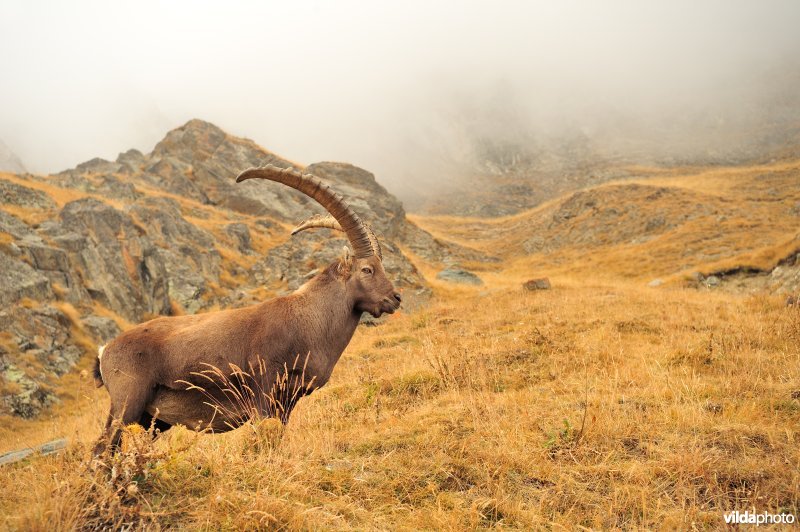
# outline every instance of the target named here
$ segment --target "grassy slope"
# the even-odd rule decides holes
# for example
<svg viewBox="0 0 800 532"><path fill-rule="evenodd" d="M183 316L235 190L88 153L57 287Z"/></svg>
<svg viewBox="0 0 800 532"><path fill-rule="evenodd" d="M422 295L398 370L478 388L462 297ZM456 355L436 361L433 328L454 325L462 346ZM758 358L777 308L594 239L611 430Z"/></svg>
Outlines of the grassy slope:
<svg viewBox="0 0 800 532"><path fill-rule="evenodd" d="M708 273L740 267L768 270L800 246L800 228L796 222L800 205L800 161L788 161L763 166L663 171L638 167L635 172L646 177L617 183L609 183L590 190L588 196L595 205L577 211L573 217L563 219L567 198L560 198L514 216L489 220L412 216L416 223L435 235L497 254L506 260L501 270L501 277L507 277L509 270L519 273L534 272L646 281L658 276L680 278L693 271ZM539 252L525 253L525 242L537 237L541 239L545 247ZM649 227L651 220L660 220L662 224Z"/></svg>
<svg viewBox="0 0 800 532"><path fill-rule="evenodd" d="M32 460L0 469L0 484L27 488L0 490L1 526L23 529L152 523L191 528L426 528L513 527L719 527L724 510L800 511L800 353L800 313L772 296L745 296L707 291L641 288L641 280L675 270L687 261L703 264L703 258L673 247L680 237L663 232L664 243L647 242L665 258L639 261L635 276L627 263L636 255L622 243L591 243L593 261L569 243L548 255L514 256L514 234L549 206L494 222L477 221L487 238L469 243L502 252L508 261L483 273L486 288L455 288L434 281L435 299L423 312L396 316L381 328L360 328L327 387L300 402L286 431L269 422L220 436L199 436L178 429L151 445L134 433L113 477L85 466L87 449L98 433L107 403L106 394L75 374L65 382L73 397L54 411L51 419L16 423L0 434L5 449L67 435L74 443L66 455ZM659 176L663 184L701 193L747 215L749 225L732 236L722 227L709 242L730 241L730 257L791 239L793 231L759 204L758 170L742 170L741 185L715 184L713 173ZM467 240L466 221L416 220L452 240ZM541 272L550 274L555 288L544 292L522 292L518 283ZM675 230L687 238L712 225L678 226ZM797 194L787 186L778 208L792 208ZM422 271L431 279L438 266L420 263ZM780 174L769 187L784 191Z"/></svg>

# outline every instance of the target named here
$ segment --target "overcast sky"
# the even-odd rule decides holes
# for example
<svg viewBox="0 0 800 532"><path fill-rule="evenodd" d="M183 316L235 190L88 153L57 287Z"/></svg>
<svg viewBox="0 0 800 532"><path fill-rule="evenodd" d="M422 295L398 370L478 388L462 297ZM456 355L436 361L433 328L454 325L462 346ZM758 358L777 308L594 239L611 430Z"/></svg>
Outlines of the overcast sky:
<svg viewBox="0 0 800 532"><path fill-rule="evenodd" d="M505 98L520 100L530 119L556 130L562 122L579 124L591 109L644 114L684 102L698 108L713 104L720 90L758 85L768 68L800 57L800 1L760 1L492 2L373 1L263 2L136 1L60 2L3 0L0 6L0 137L33 172L56 172L96 156L112 159L132 146L147 153L167 131L194 117L211 121L231 133L250 138L282 156L304 163L341 159L368 168L385 180L403 180L415 166L406 164L418 146L449 143L446 132L462 109L502 104Z"/></svg>

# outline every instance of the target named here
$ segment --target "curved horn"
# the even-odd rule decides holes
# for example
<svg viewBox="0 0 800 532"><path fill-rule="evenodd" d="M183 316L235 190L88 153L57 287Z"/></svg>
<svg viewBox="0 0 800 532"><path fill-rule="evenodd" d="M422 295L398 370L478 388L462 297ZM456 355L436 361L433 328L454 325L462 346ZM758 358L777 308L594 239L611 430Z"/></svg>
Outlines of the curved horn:
<svg viewBox="0 0 800 532"><path fill-rule="evenodd" d="M292 168L281 169L271 164L262 167L245 170L236 179L236 183L253 178L270 180L281 183L302 192L315 200L325 208L339 224L342 229L346 234L356 258L364 258L378 254L368 228L345 202L342 196L334 191L317 177L310 174L303 174Z"/></svg>
<svg viewBox="0 0 800 532"><path fill-rule="evenodd" d="M330 215L322 215L316 214L297 225L290 234L294 235L305 230L316 228L325 228L339 231L343 231L341 225ZM374 232L369 224L365 224L368 231L371 242L379 258L382 260L382 251L378 240Z"/></svg>
<svg viewBox="0 0 800 532"><path fill-rule="evenodd" d="M305 220L299 224L292 230L291 235L294 235L305 230L315 228L326 228L339 231L343 231L341 225L330 215L322 215L316 214Z"/></svg>

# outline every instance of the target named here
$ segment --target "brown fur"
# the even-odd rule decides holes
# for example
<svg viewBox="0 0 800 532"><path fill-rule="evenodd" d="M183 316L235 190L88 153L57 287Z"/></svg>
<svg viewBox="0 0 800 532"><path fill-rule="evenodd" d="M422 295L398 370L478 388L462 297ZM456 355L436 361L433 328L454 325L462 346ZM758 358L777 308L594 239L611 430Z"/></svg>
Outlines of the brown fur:
<svg viewBox="0 0 800 532"><path fill-rule="evenodd" d="M121 334L107 345L96 363L95 378L109 389L111 408L104 436L96 451L102 450L107 439L115 447L119 440L119 431L114 422L149 424L156 415L162 428L181 423L192 429L207 428L222 431L234 428L230 418L221 417L207 404L208 398L196 390L188 390L186 382L207 387L209 383L196 375L211 365L227 373L233 364L240 368L257 367L261 359L266 369L256 384L263 390L270 390L279 374L292 367L298 356L305 364L305 395L325 384L356 329L363 311L376 316L393 312L400 306L400 297L387 277L379 257L374 256L361 259L346 258L331 265L292 294L245 308L174 317L160 317L139 325ZM216 400L227 410L235 411L241 407L222 393ZM282 420L289 420L287 411Z"/></svg>

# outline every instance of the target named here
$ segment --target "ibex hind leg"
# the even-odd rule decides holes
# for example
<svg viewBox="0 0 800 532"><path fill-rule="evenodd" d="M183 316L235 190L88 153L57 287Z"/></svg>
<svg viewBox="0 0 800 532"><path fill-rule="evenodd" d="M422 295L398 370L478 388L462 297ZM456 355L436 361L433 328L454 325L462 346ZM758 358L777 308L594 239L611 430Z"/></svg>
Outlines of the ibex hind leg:
<svg viewBox="0 0 800 532"><path fill-rule="evenodd" d="M143 422L147 404L151 399L152 393L150 388L132 390L125 398L119 399L112 394L111 401L111 407L104 431L98 443L95 447L95 455L99 455L108 447L113 453L119 449L122 433L122 427L134 423L140 424L147 428L151 427L148 420L146 427Z"/></svg>

